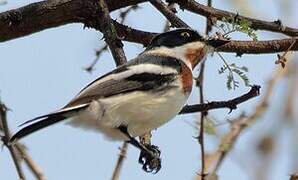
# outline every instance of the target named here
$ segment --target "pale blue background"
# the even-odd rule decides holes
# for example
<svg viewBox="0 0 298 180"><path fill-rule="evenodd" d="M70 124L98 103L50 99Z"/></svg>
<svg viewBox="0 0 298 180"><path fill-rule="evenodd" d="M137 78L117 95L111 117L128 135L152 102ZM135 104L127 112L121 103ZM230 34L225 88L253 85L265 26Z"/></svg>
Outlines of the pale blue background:
<svg viewBox="0 0 298 180"><path fill-rule="evenodd" d="M83 24L72 24L51 29L28 36L0 44L0 82L1 98L12 111L8 114L9 124L13 133L18 129L18 125L27 120L39 115L50 112L64 105L83 87L97 77L114 68L114 64L110 54L106 52L101 58L92 74L87 73L82 69L90 64L94 57L94 50L102 45L101 34L91 29L83 29ZM72 128L63 124L59 124L34 134L21 141L27 146L32 157L43 170L46 177L50 180L110 179L118 156L121 143L108 142L101 135ZM139 151L130 146L121 174L120 179L192 179L200 167L200 151L197 141L192 137L197 135L195 130L189 123L194 124L199 115L191 114L178 117L153 133L153 143L159 146L162 151L162 170L156 175L144 173L137 161ZM255 143L253 137L260 132L265 133L272 125L271 117L277 115L276 110L280 107L274 107L266 114L263 121L245 132L236 145L231 156L227 158L219 172L220 179L250 179L248 168L237 160L246 158L258 160L249 151L250 144ZM236 91L228 91L225 85L226 79L224 75L218 75L217 71L222 63L216 55L214 59L209 56L206 67L205 96L207 100L226 100L250 90L242 84ZM241 58L236 58L231 54L223 54L229 62L234 62L249 67L250 71L248 75L252 83L261 85L264 91L266 82L270 77L273 70L279 68L273 64L276 55L263 55L259 56L245 55ZM164 23L164 18L147 2L138 13L131 13L125 23L137 28L161 33ZM280 12L279 1L254 1L252 10L263 19L272 21L279 18L287 25L297 27L297 11L292 14L295 18L287 18ZM7 149L3 148L0 154L0 179L10 180L17 179L15 169ZM227 114L228 110L219 110L213 111L209 114L220 122L225 122L225 119L234 117L245 110L249 113L255 105L261 98L256 98L248 102L241 104L238 109L229 115ZM285 155L277 158L278 166L272 167L271 180L288 179L291 169L288 164L289 160ZM203 32L205 28L205 19L199 16L195 16L188 12L179 12L180 16L195 29ZM125 43L125 51L128 59L135 57L143 50L142 46L129 43ZM9 0L7 5L0 6L1 13L6 10L23 6L33 1ZM239 12L225 1L214 0L214 6L223 9ZM213 150L220 139L215 137L206 137L207 149ZM271 33L258 33L260 39L268 39L284 37ZM282 84L276 89L273 101L279 101L279 95L283 90ZM195 90L190 103L197 102L197 90ZM227 124L219 127L219 135L226 128ZM27 179L34 179L25 167ZM243 34L234 38L248 39ZM117 13L113 13L113 17L117 17ZM280 153L287 151L285 147ZM287 147L287 140L283 144ZM298 7L296 2L294 7Z"/></svg>

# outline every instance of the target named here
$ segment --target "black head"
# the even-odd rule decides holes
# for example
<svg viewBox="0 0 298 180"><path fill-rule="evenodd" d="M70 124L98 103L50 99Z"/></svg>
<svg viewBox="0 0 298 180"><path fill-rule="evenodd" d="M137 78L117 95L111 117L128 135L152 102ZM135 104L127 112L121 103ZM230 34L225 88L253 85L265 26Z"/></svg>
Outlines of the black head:
<svg viewBox="0 0 298 180"><path fill-rule="evenodd" d="M204 41L204 39L197 31L190 29L182 28L184 29L178 29L160 34L154 37L151 42L147 48L147 49L151 49L157 47L164 46L170 48L181 46L188 43L198 41Z"/></svg>
<svg viewBox="0 0 298 180"><path fill-rule="evenodd" d="M215 48L223 45L229 42L230 41L225 40L211 39L207 39L202 36L196 31L191 29L185 28L180 28L182 29L178 29L162 33L154 37L149 45L148 44L147 50L152 48L164 46L170 48L181 46L185 44L197 41L201 41L205 43L210 46L214 47Z"/></svg>

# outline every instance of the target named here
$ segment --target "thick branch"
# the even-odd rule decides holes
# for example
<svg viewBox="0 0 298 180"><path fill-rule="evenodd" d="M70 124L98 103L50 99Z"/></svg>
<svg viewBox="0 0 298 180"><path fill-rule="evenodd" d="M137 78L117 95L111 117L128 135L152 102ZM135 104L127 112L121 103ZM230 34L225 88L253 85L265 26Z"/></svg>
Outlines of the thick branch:
<svg viewBox="0 0 298 180"><path fill-rule="evenodd" d="M178 17L176 16L174 12L172 12L172 10L168 8L166 4L165 4L160 0L150 0L150 3L158 10L167 18L170 23L171 21L172 26L176 27L180 27L189 28L189 26L183 21Z"/></svg>
<svg viewBox="0 0 298 180"><path fill-rule="evenodd" d="M96 0L53 0L49 1L44 1L28 5L21 8L0 13L0 42L2 42L24 36L46 29L72 23L80 22L85 24L86 26L100 29L97 21L98 15L98 8ZM298 49L297 38L267 41L233 41L221 47L218 51L225 52L235 52L239 54L246 53L250 54L273 53L282 52L287 50L294 40L297 41L290 50L297 51ZM147 32L131 28L127 26L117 23L114 20L114 23L118 36L122 38L126 41L140 43L146 46L156 34L156 33ZM144 0L124 0L120 1L116 0L110 0L107 4L110 11L112 11L124 7L137 4L146 1ZM211 9L206 6L206 11ZM200 7L205 8L202 4ZM292 31L284 31L288 33ZM217 11L222 12L219 10L215 10Z"/></svg>
<svg viewBox="0 0 298 180"><path fill-rule="evenodd" d="M231 111L237 108L237 105L242 103L248 100L257 96L259 96L260 86L254 85L249 92L239 97L235 98L231 100L225 101L215 101L208 103L199 104L193 105L188 105L183 108L180 112L179 114L193 113L198 112L202 112L207 111L213 109L225 108L229 108Z"/></svg>
<svg viewBox="0 0 298 180"><path fill-rule="evenodd" d="M223 20L223 18L233 21L236 17L238 21L239 20L243 19L249 21L251 25L251 28L258 30L264 30L273 32L282 33L289 36L298 36L298 29L293 28L285 26L283 26L279 20L271 22L269 21L265 21L247 17L238 15L238 14L218 9L206 6L197 2L193 0L169 0L167 1L179 3L178 4L182 7L180 8L186 9L197 14L199 14L208 18L215 18L218 20Z"/></svg>
<svg viewBox="0 0 298 180"><path fill-rule="evenodd" d="M225 45L224 45L217 49L219 52L223 52L236 53L240 55L243 54L262 54L275 53L287 51L291 45L295 40L295 42L290 50L291 51L298 51L298 38L288 38L284 39L277 40L255 41L233 41L233 40L229 43ZM124 34L127 33L125 31L131 32L134 31L134 33L127 34L126 36L124 35L124 40L127 41L144 44L146 46L150 41L157 33L151 33L143 31L139 31L142 33L136 32L140 30L137 30L130 28L127 30L122 26L116 26L117 29L121 31L120 34Z"/></svg>
<svg viewBox="0 0 298 180"><path fill-rule="evenodd" d="M275 53L287 51L290 46L292 45L290 51L298 51L298 37L293 37L295 38L289 38L277 40L254 41L233 41L233 40L229 43L224 45L217 49L219 52L223 52L236 53L240 55L243 54L258 54ZM142 44L145 46L149 44L152 38L158 34L159 33L155 33L143 31L131 28L127 26L118 23L114 21L115 26L117 30L117 34L122 36L123 40ZM296 42L293 44L294 40Z"/></svg>
<svg viewBox="0 0 298 180"><path fill-rule="evenodd" d="M49 0L35 3L16 9L5 12L0 13L0 42L2 42L13 39L21 37L50 28L72 23L76 23L81 22L86 23L89 21L93 21L97 18L91 19L88 18L98 16L96 9L97 9L97 0ZM106 2L110 11L137 4L146 1L144 0L110 0Z"/></svg>
<svg viewBox="0 0 298 180"><path fill-rule="evenodd" d="M157 35L158 33L149 32L136 29L130 27L125 25L123 25L115 21L114 20L114 24L117 31L117 35L124 39L123 40L131 42L143 44L145 46L147 46L149 44L153 37Z"/></svg>
<svg viewBox="0 0 298 180"><path fill-rule="evenodd" d="M123 43L121 41L118 37L116 30L112 21L109 14L109 10L105 0L99 0L99 9L98 20L100 28L102 31L104 35L106 43L108 44L110 50L115 61L117 66L118 66L127 62L124 51L122 48L123 47Z"/></svg>

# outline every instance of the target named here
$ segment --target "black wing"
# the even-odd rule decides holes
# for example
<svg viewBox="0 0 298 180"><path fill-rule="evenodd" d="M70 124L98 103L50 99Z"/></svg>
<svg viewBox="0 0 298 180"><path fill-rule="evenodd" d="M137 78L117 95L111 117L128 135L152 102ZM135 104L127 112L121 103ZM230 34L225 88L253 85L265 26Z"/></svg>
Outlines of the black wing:
<svg viewBox="0 0 298 180"><path fill-rule="evenodd" d="M165 86L176 79L181 70L181 61L175 58L171 58L159 56L140 55L139 57L132 60L126 64L97 79L85 87L69 104L65 106L66 108L76 106L82 104L90 103L93 100L97 99L135 91L161 90L163 88L167 87L172 88L169 86ZM136 70L132 70L131 67L145 64L159 65L151 69L146 69L142 70L142 66L139 66L140 68ZM167 73L162 71L163 68L169 68L173 70Z"/></svg>

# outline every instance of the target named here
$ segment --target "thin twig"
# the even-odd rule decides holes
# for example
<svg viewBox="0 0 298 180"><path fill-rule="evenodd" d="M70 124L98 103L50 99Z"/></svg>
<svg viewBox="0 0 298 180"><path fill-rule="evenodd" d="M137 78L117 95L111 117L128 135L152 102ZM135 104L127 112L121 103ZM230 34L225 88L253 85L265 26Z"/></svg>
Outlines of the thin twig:
<svg viewBox="0 0 298 180"><path fill-rule="evenodd" d="M120 20L120 23L123 24L126 19L128 15L131 11L135 11L140 8L138 5L132 5L132 6L123 11L121 11L119 16Z"/></svg>
<svg viewBox="0 0 298 180"><path fill-rule="evenodd" d="M284 55L279 56L281 55L277 54L278 60L275 61L275 64L281 64L282 68L286 67L285 66L285 64L287 60L286 56L290 50L296 42L296 39L283 54Z"/></svg>
<svg viewBox="0 0 298 180"><path fill-rule="evenodd" d="M90 65L85 68L84 68L87 72L92 73L92 72L94 69L94 67L98 61L103 52L105 52L107 49L107 44L104 45L104 46L97 50L96 51L95 53L96 57L95 58Z"/></svg>
<svg viewBox="0 0 298 180"><path fill-rule="evenodd" d="M16 149L24 160L24 161L31 171L36 178L36 179L40 180L44 180L46 179L41 169L33 160L30 156L25 149L25 147L19 143L17 143L14 145Z"/></svg>
<svg viewBox="0 0 298 180"><path fill-rule="evenodd" d="M10 134L7 122L7 108L1 101L0 104L0 117L1 121L3 128L2 126L4 133L4 137L3 135L2 140L5 146L8 148L11 155L14 163L20 180L25 180L25 178L17 153L13 145L10 145L8 142L10 138Z"/></svg>
<svg viewBox="0 0 298 180"><path fill-rule="evenodd" d="M236 87L236 83L237 84L234 78L233 72L231 68L230 67L230 66L220 53L217 51L216 52L220 58L222 60L229 71L229 76L230 76L233 83L233 89L237 88Z"/></svg>
<svg viewBox="0 0 298 180"><path fill-rule="evenodd" d="M113 172L112 178L110 179L115 180L119 179L120 173L123 163L123 162L125 158L127 153L128 143L126 142L124 142L120 150L120 153L118 158L117 163Z"/></svg>
<svg viewBox="0 0 298 180"><path fill-rule="evenodd" d="M198 123L200 126L198 140L201 150L201 171L200 176L202 180L204 180L205 174L205 155L204 138L204 121L205 117L207 114L207 110L203 111L201 111L200 118L200 122ZM199 90L200 104L203 104L204 102L204 96L203 92L204 88L203 84L204 80L205 60L200 66L200 73L198 79L199 82L198 83ZM181 110L184 111L187 106L186 106Z"/></svg>
<svg viewBox="0 0 298 180"><path fill-rule="evenodd" d="M200 115L200 128L198 140L201 148L201 172L200 174L201 180L204 180L205 178L205 154L204 135L204 124L205 116L207 116L208 111L202 111ZM198 79L199 81L198 86L199 88L200 104L203 104L204 102L204 78L205 66L205 62L204 60L201 64L200 69L200 73ZM206 24L206 28L205 32L207 36L208 35L212 28L212 23L210 23L210 19L208 18L207 17ZM208 6L212 6L212 0L208 0L207 4Z"/></svg>

